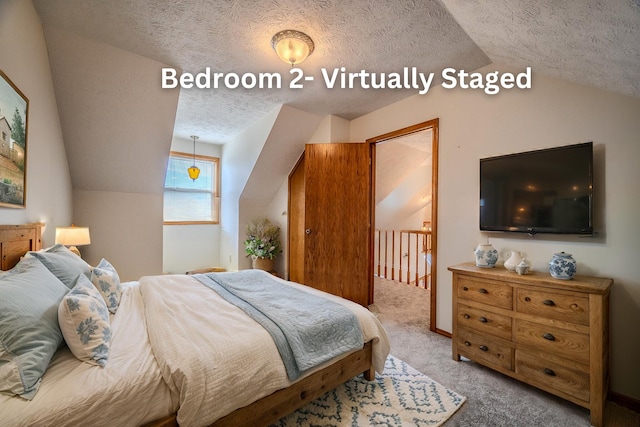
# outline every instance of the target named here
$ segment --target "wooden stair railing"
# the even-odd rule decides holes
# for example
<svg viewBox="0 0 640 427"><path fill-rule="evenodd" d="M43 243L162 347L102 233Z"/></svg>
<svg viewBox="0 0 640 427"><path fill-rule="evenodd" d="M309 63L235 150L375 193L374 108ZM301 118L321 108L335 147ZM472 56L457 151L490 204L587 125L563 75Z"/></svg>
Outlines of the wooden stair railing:
<svg viewBox="0 0 640 427"><path fill-rule="evenodd" d="M375 229L375 256L376 276L396 281L403 282L427 289L430 287L431 259L431 230L387 230Z"/></svg>

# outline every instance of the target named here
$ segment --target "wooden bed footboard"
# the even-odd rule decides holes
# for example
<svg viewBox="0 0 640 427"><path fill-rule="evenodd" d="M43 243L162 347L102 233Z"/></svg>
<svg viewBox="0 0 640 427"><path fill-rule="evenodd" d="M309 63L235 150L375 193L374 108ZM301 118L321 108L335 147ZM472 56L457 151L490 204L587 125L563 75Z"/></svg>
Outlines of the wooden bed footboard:
<svg viewBox="0 0 640 427"><path fill-rule="evenodd" d="M365 343L363 348L320 370L284 389L279 390L247 406L238 409L215 422L211 427L265 426L276 421L300 408L350 379L362 373L367 380L372 380L376 377L372 362L372 341ZM175 414L166 418L148 424L144 427L178 427Z"/></svg>

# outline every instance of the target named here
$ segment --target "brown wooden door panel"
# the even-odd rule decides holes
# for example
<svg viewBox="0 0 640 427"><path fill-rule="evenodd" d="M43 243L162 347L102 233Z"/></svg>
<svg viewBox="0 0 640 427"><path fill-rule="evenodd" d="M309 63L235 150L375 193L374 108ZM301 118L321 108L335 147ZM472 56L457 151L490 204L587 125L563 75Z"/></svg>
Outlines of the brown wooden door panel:
<svg viewBox="0 0 640 427"><path fill-rule="evenodd" d="M305 228L304 283L308 285L346 298L365 306L369 304L370 274L370 191L371 169L369 143L331 143L329 144L307 144L305 151Z"/></svg>

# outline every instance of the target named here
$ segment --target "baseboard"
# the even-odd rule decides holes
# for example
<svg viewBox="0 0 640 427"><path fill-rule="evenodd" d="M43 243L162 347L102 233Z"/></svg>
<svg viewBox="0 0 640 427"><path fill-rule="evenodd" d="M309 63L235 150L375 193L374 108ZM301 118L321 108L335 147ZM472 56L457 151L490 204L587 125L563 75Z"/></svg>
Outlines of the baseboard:
<svg viewBox="0 0 640 427"><path fill-rule="evenodd" d="M608 400L609 400L619 405L638 413L640 413L640 400L620 393L610 391L608 394Z"/></svg>

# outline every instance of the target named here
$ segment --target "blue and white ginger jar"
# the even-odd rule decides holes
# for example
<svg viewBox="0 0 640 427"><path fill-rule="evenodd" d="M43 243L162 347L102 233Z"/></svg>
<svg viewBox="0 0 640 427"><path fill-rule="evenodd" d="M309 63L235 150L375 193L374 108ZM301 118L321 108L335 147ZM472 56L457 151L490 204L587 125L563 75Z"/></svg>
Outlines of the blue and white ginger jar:
<svg viewBox="0 0 640 427"><path fill-rule="evenodd" d="M576 272L576 262L572 255L564 252L555 253L549 262L549 271L552 277L558 279L564 280L568 280L572 279Z"/></svg>
<svg viewBox="0 0 640 427"><path fill-rule="evenodd" d="M479 244L474 251L476 259L476 266L484 268L490 268L494 267L498 259L498 252L489 242L488 244Z"/></svg>

